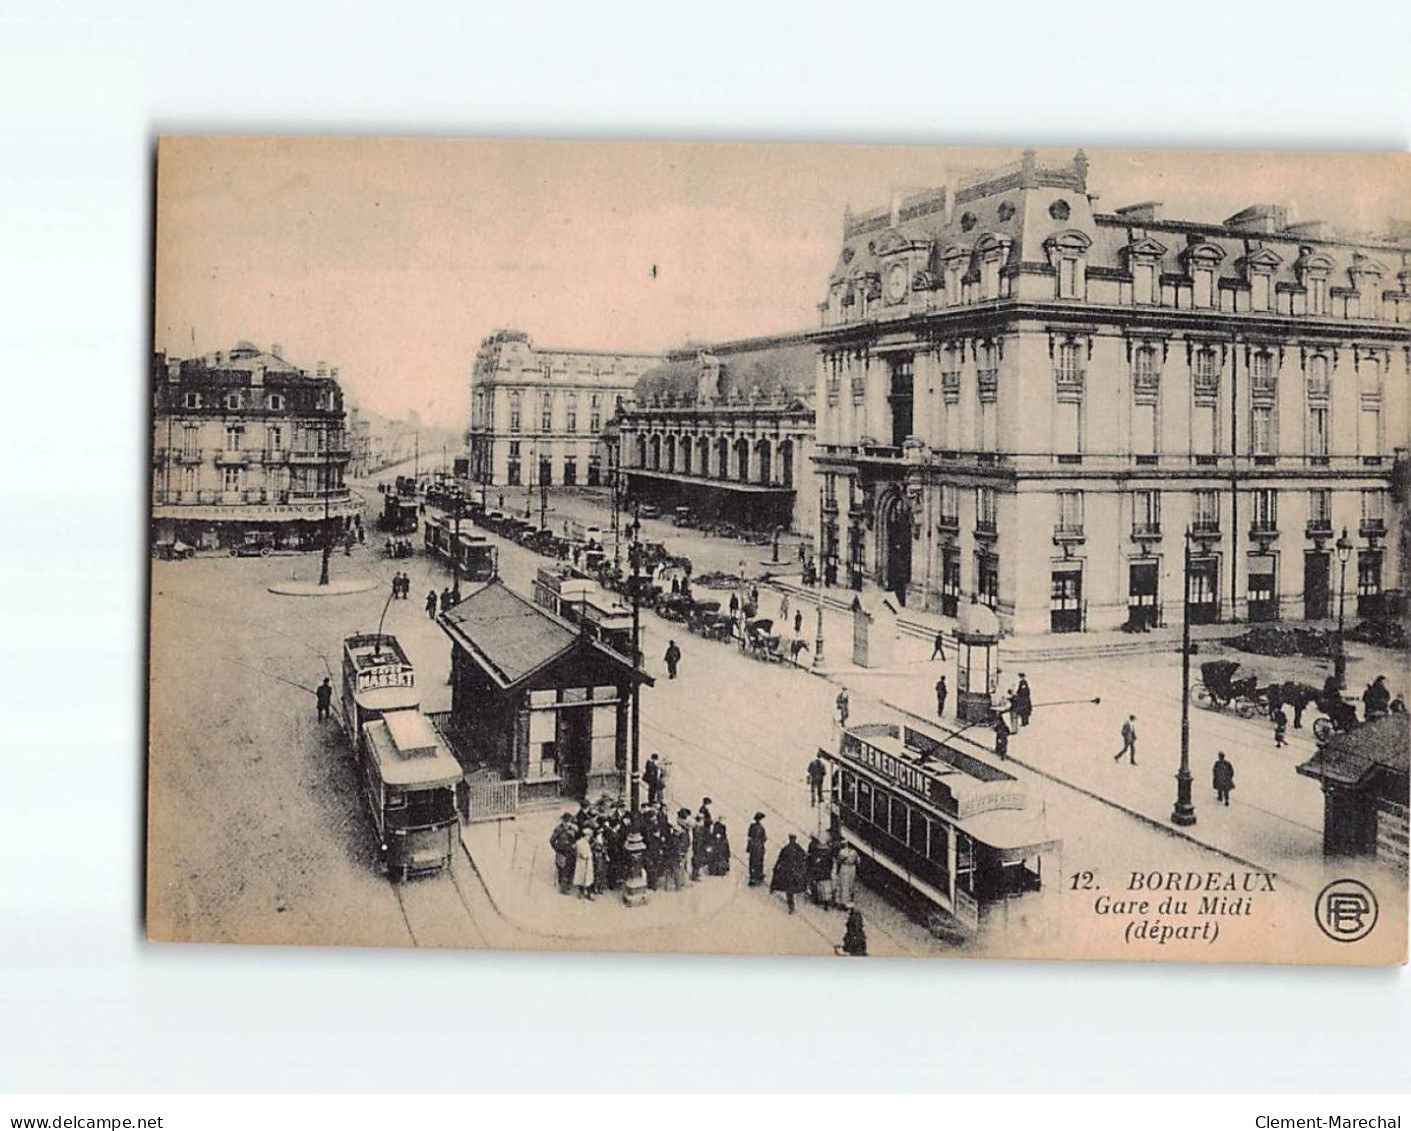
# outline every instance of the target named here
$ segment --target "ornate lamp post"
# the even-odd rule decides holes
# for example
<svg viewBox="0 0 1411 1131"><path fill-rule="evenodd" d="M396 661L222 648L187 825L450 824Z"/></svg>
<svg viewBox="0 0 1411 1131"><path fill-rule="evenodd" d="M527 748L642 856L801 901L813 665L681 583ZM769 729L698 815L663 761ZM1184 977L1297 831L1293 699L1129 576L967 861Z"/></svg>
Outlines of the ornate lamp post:
<svg viewBox="0 0 1411 1131"><path fill-rule="evenodd" d="M1193 826L1197 821L1192 799L1192 776L1190 768L1189 747L1190 673L1190 605L1192 538L1190 527L1186 527L1184 542L1183 568L1182 696L1180 752L1180 765L1176 776L1177 795L1171 816L1172 823L1179 826Z"/></svg>
<svg viewBox="0 0 1411 1131"><path fill-rule="evenodd" d="M1335 544L1336 551L1340 566L1338 613L1338 626L1336 648L1334 659L1334 674L1339 691L1344 689L1346 681L1346 659L1344 641L1345 587L1347 565L1352 548L1345 526Z"/></svg>

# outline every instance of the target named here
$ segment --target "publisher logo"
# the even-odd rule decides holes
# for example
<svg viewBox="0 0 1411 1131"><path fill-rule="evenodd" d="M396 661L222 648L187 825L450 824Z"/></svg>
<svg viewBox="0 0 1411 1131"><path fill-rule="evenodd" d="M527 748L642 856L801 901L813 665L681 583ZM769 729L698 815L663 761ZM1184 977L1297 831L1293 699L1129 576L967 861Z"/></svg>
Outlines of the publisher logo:
<svg viewBox="0 0 1411 1131"><path fill-rule="evenodd" d="M1357 942L1369 935L1377 923L1380 910L1375 895L1367 885L1355 879L1341 879L1328 884L1319 894L1315 903L1315 917L1321 930L1333 941L1344 943Z"/></svg>

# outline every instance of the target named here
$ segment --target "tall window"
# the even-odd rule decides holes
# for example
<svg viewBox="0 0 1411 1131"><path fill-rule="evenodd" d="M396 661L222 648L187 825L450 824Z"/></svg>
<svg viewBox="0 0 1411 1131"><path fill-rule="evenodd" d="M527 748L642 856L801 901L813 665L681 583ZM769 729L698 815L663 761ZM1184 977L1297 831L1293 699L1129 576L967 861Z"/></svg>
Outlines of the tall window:
<svg viewBox="0 0 1411 1131"><path fill-rule="evenodd" d="M1059 298L1075 298L1080 297L1078 291L1078 260L1066 257L1059 260Z"/></svg>
<svg viewBox="0 0 1411 1131"><path fill-rule="evenodd" d="M1326 488L1319 488L1309 490L1309 526L1314 528L1331 530L1331 490Z"/></svg>
<svg viewBox="0 0 1411 1131"><path fill-rule="evenodd" d="M519 441L510 441L508 447L507 483L515 487L521 483L521 447ZM517 399L517 393L512 396ZM512 407L514 402L512 398Z"/></svg>
<svg viewBox="0 0 1411 1131"><path fill-rule="evenodd" d="M571 392L566 395L565 406L565 426L567 431L571 433L577 431L577 394Z"/></svg>
<svg viewBox="0 0 1411 1131"><path fill-rule="evenodd" d="M1202 348L1195 351L1192 360L1192 373L1193 399L1191 425L1191 449L1196 456L1213 455L1219 450L1218 424L1219 364L1215 350L1208 348Z"/></svg>
<svg viewBox="0 0 1411 1131"><path fill-rule="evenodd" d="M939 503L940 507L940 522L948 526L958 526L959 520L959 489L954 483L941 483Z"/></svg>
<svg viewBox="0 0 1411 1131"><path fill-rule="evenodd" d="M1193 500L1193 527L1194 531L1209 533L1219 531L1219 514L1218 495L1215 490L1195 490Z"/></svg>
<svg viewBox="0 0 1411 1131"><path fill-rule="evenodd" d="M1152 346L1141 346L1135 352L1133 359L1133 390L1132 451L1139 456L1155 456L1159 449L1158 409L1160 384L1158 349Z"/></svg>
<svg viewBox="0 0 1411 1131"><path fill-rule="evenodd" d="M1361 522L1364 529L1379 530L1384 527L1386 508L1386 492L1381 489L1366 489L1361 492Z"/></svg>
<svg viewBox="0 0 1411 1131"><path fill-rule="evenodd" d="M1265 405L1257 405L1252 408L1252 424L1251 441L1253 454L1257 456L1273 455L1273 409Z"/></svg>
<svg viewBox="0 0 1411 1131"><path fill-rule="evenodd" d="M181 489L183 493L196 493L199 487L199 481L200 469L198 465L187 464L181 468Z"/></svg>
<svg viewBox="0 0 1411 1131"><path fill-rule="evenodd" d="M1251 309L1255 311L1267 311L1271 309L1271 299L1272 277L1267 273L1261 271L1253 274L1250 280L1251 286Z"/></svg>
<svg viewBox="0 0 1411 1131"><path fill-rule="evenodd" d="M1057 491L1058 515L1055 534L1082 535L1084 526L1084 495L1082 491L1065 491Z"/></svg>
<svg viewBox="0 0 1411 1131"><path fill-rule="evenodd" d="M900 448L913 433L914 382L913 373L913 360L910 355L891 361L891 380L889 400L892 416L892 446Z"/></svg>
<svg viewBox="0 0 1411 1131"><path fill-rule="evenodd" d="M601 402L599 394L592 394L590 400L590 431L595 435L601 431Z"/></svg>
<svg viewBox="0 0 1411 1131"><path fill-rule="evenodd" d="M222 487L225 492L232 493L240 491L243 483L243 468L236 466L227 466L222 469Z"/></svg>
<svg viewBox="0 0 1411 1131"><path fill-rule="evenodd" d="M510 408L509 431L516 433L521 430L521 394L517 391L511 391L510 396Z"/></svg>
<svg viewBox="0 0 1411 1131"><path fill-rule="evenodd" d="M1258 489L1253 492L1254 500L1254 510L1252 529L1263 532L1274 532L1278 530L1277 513L1277 499L1278 493L1276 489Z"/></svg>
<svg viewBox="0 0 1411 1131"><path fill-rule="evenodd" d="M1140 304L1154 304L1160 299L1156 284L1156 265L1152 263L1137 262L1133 266L1134 287L1133 294L1134 302Z"/></svg>
<svg viewBox="0 0 1411 1131"><path fill-rule="evenodd" d="M1325 276L1318 275L1309 277L1306 281L1308 313L1312 315L1326 315L1328 311L1328 282Z"/></svg>
<svg viewBox="0 0 1411 1131"><path fill-rule="evenodd" d="M1214 303L1214 273L1212 269L1196 266L1193 275L1193 304L1198 307L1211 307Z"/></svg>
<svg viewBox="0 0 1411 1131"><path fill-rule="evenodd" d="M540 424L540 431L547 433L553 431L552 420L552 395L546 391L541 397Z"/></svg>
<svg viewBox="0 0 1411 1131"><path fill-rule="evenodd" d="M976 530L983 532L995 533L996 529L996 489L992 487L976 487L976 501L977 509Z"/></svg>
<svg viewBox="0 0 1411 1131"><path fill-rule="evenodd" d="M1358 452L1364 457L1380 457L1382 453L1382 383L1380 361L1374 357L1364 357L1359 363L1359 388L1360 406L1358 430Z"/></svg>
<svg viewBox="0 0 1411 1131"><path fill-rule="evenodd" d="M226 433L226 450L232 452L238 451L242 448L243 434L243 428L239 426L228 426L225 431Z"/></svg>
<svg viewBox="0 0 1411 1131"><path fill-rule="evenodd" d="M996 299L1000 297L1000 263L998 257L992 257L985 260L982 265L982 275L983 297L987 299Z"/></svg>
<svg viewBox="0 0 1411 1131"><path fill-rule="evenodd" d="M1161 530L1161 495L1159 490L1139 490L1133 493L1133 533L1138 534L1159 534Z"/></svg>
<svg viewBox="0 0 1411 1131"><path fill-rule="evenodd" d="M269 426L267 429L267 448L272 452L276 452L282 450L282 428L279 426Z"/></svg>
<svg viewBox="0 0 1411 1131"><path fill-rule="evenodd" d="M185 425L182 431L182 451L184 455L193 456L199 452L199 426L191 425Z"/></svg>
<svg viewBox="0 0 1411 1131"><path fill-rule="evenodd" d="M1327 458L1330 453L1330 424L1329 409L1326 403L1318 404L1314 403L1309 406L1308 433L1308 445L1307 454L1314 458Z"/></svg>
<svg viewBox="0 0 1411 1131"><path fill-rule="evenodd" d="M978 406L977 411L978 449L983 452L995 452L998 446L997 423L998 349L993 343L983 343L976 348Z"/></svg>

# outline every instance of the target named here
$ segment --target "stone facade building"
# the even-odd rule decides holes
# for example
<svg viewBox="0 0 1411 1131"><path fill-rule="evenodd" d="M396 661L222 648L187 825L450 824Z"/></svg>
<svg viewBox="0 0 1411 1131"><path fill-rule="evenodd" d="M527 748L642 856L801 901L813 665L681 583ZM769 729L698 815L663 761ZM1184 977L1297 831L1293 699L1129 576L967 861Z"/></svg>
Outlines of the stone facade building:
<svg viewBox="0 0 1411 1131"><path fill-rule="evenodd" d="M1406 454L1411 366L1411 240L1341 235L1318 223L1289 224L1281 207L1257 204L1219 223L1165 219L1156 202L1097 212L1081 151L1069 164L1046 168L1029 152L1016 164L846 219L843 244L821 308L815 394L822 553L838 563L839 581L875 580L913 605L950 616L973 596L995 609L1006 632L1035 633L1110 629L1130 623L1180 623L1184 532L1193 533L1195 617L1205 621L1336 616L1340 574L1334 542L1345 528L1353 545L1347 570L1348 608L1373 613L1400 574L1398 539L1387 537L1394 462Z"/></svg>
<svg viewBox="0 0 1411 1131"><path fill-rule="evenodd" d="M813 394L816 348L806 333L731 342L669 353L664 363L646 373L617 419L619 452L628 493L635 499L668 508L688 505L698 520L729 522L763 531L779 528L809 531L818 507L812 462L814 418Z"/></svg>
<svg viewBox="0 0 1411 1131"><path fill-rule="evenodd" d="M606 455L600 438L604 428L645 371L661 361L658 355L537 348L525 332L501 329L485 339L477 352L470 381L471 417L468 438L471 483L488 486L606 484Z"/></svg>
<svg viewBox="0 0 1411 1131"><path fill-rule="evenodd" d="M350 452L345 438L343 397L335 369L302 370L282 358L278 344L265 351L243 340L230 352L184 360L157 353L153 361L152 535L154 543L182 542L202 548L239 547L254 537L279 548L320 547L326 524L340 532L362 506L343 483Z"/></svg>

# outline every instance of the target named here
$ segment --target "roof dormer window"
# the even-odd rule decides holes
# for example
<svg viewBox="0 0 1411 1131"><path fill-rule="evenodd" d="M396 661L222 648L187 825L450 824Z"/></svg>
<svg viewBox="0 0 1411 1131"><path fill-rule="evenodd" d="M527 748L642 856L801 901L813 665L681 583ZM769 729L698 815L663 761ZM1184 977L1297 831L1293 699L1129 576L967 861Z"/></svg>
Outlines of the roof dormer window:
<svg viewBox="0 0 1411 1131"><path fill-rule="evenodd" d="M1189 248L1185 255L1188 271L1192 280L1192 306L1199 308L1211 308L1216 304L1215 281L1216 272L1225 255L1224 249L1209 243L1199 243Z"/></svg>
<svg viewBox="0 0 1411 1131"><path fill-rule="evenodd" d="M1310 316L1326 316L1329 312L1329 277L1333 267L1333 261L1326 255L1313 253L1312 249L1304 247L1295 266L1296 273L1306 293L1306 310Z"/></svg>
<svg viewBox="0 0 1411 1131"><path fill-rule="evenodd" d="M225 409L232 411L238 411L242 406L242 397L240 393L236 392L231 392L226 395L225 400Z"/></svg>
<svg viewBox="0 0 1411 1131"><path fill-rule="evenodd" d="M1045 252L1057 278L1056 291L1057 297L1061 299L1081 300L1086 298L1086 263L1091 241L1088 236L1078 230L1070 230L1054 235L1045 241Z"/></svg>
<svg viewBox="0 0 1411 1131"><path fill-rule="evenodd" d="M1269 248L1258 248L1246 256L1241 262L1246 280L1250 287L1250 310L1257 312L1266 312L1273 309L1273 274L1281 262L1281 258Z"/></svg>

